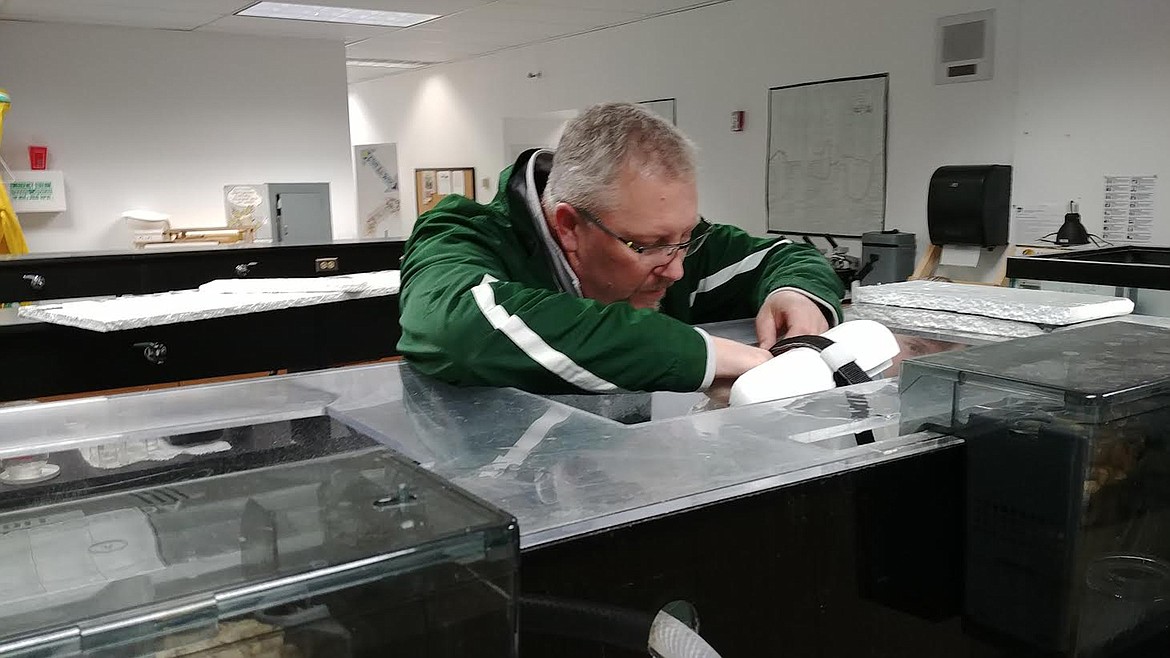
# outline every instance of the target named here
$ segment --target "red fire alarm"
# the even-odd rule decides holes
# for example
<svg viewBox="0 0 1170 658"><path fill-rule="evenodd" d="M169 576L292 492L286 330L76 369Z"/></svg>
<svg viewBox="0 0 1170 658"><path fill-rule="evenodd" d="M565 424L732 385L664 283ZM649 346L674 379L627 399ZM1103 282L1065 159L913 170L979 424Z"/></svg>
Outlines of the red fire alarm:
<svg viewBox="0 0 1170 658"><path fill-rule="evenodd" d="M733 132L740 132L744 130L745 122L745 111L734 111L732 114L731 128Z"/></svg>
<svg viewBox="0 0 1170 658"><path fill-rule="evenodd" d="M46 146L28 146L30 169L35 170L45 170L47 167L47 159L48 151Z"/></svg>

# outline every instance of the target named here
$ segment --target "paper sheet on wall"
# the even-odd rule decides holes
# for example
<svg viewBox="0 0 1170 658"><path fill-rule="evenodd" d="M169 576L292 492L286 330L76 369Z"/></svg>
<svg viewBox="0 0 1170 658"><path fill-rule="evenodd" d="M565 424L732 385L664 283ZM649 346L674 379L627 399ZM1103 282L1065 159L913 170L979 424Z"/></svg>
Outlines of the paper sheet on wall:
<svg viewBox="0 0 1170 658"><path fill-rule="evenodd" d="M436 191L435 186L435 171L425 171L422 173L423 183L423 197L424 203L430 203Z"/></svg>
<svg viewBox="0 0 1170 658"><path fill-rule="evenodd" d="M1067 205L1062 203L1041 203L1043 204L1019 205L1013 207L1014 217L1012 225L1013 236L1012 243L1018 245L1035 245L1054 244L1055 234L1063 223L1063 218Z"/></svg>
<svg viewBox="0 0 1170 658"><path fill-rule="evenodd" d="M466 196L465 182L463 172L459 171L454 171L451 178L452 193L455 194Z"/></svg>
<svg viewBox="0 0 1170 658"><path fill-rule="evenodd" d="M438 194L443 195L448 195L452 193L451 172L449 171L438 171Z"/></svg>
<svg viewBox="0 0 1170 658"><path fill-rule="evenodd" d="M1147 176L1106 176L1102 237L1109 242L1120 243L1147 243L1151 242L1154 225L1154 201L1157 179L1156 174Z"/></svg>

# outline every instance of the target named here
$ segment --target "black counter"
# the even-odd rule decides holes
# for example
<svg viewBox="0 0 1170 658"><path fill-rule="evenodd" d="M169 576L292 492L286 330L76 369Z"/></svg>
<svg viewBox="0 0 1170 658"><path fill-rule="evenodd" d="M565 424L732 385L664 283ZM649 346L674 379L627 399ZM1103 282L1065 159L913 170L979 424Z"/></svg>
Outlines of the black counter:
<svg viewBox="0 0 1170 658"><path fill-rule="evenodd" d="M1081 249L1065 252L1023 257L1009 257L1007 263L1006 276L1015 279L1028 279L1102 285L1119 287L1170 290L1170 247L1121 246L1096 249Z"/></svg>

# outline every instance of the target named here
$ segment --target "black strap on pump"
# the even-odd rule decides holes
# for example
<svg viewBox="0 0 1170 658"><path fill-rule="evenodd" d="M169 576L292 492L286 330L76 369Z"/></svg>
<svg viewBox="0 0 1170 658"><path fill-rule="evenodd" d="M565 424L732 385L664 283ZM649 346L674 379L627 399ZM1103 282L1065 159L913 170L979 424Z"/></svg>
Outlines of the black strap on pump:
<svg viewBox="0 0 1170 658"><path fill-rule="evenodd" d="M820 353L833 345L834 341L823 336L807 335L782 339L773 345L770 351L774 358L790 350L803 347L813 349ZM834 379L838 387L873 381L853 360L834 370Z"/></svg>

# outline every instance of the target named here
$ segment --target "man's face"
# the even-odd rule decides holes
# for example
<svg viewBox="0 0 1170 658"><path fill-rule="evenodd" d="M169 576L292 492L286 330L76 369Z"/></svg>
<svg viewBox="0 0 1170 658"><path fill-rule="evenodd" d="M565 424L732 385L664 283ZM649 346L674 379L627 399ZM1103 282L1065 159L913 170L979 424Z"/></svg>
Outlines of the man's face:
<svg viewBox="0 0 1170 658"><path fill-rule="evenodd" d="M657 308L668 287L683 276L683 253L679 252L669 259L638 254L622 241L607 233L571 206L561 203L555 209L552 224L569 263L579 279L583 296L606 303L627 301L636 308ZM693 179L672 180L642 173L628 166L617 180L617 205L608 211L593 211L595 218L614 234L637 245L648 246L680 243L689 240L698 218L696 183Z"/></svg>

